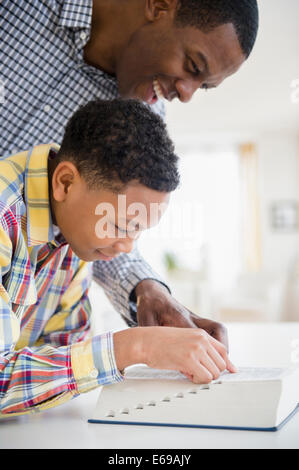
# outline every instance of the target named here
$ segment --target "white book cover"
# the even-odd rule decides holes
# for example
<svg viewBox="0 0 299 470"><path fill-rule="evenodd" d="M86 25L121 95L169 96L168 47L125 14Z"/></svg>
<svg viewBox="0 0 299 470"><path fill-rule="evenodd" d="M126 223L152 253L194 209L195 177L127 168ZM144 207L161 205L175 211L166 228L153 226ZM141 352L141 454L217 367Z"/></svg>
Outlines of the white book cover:
<svg viewBox="0 0 299 470"><path fill-rule="evenodd" d="M135 365L125 370L125 378L123 382L102 387L94 413L89 422L94 423L128 424L170 426L209 427L275 431L281 427L298 409L299 395L299 368L240 368L237 373L223 372L220 377L209 384L200 385L194 384L182 374L174 371L152 369L144 365Z"/></svg>

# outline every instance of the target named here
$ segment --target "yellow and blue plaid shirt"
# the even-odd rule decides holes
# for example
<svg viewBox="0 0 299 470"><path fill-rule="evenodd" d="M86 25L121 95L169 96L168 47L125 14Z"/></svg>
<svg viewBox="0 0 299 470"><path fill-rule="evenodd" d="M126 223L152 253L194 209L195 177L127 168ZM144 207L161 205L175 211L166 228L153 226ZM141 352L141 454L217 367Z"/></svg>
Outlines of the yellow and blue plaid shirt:
<svg viewBox="0 0 299 470"><path fill-rule="evenodd" d="M0 159L0 365L0 418L43 410L62 403L81 393L86 392L98 386L123 380L116 366L113 345L113 335L109 333L88 338L91 309L87 294L91 278L89 264L79 259L73 252L62 236L55 237L50 208L47 165L49 150L57 144L35 146L29 150Z"/></svg>

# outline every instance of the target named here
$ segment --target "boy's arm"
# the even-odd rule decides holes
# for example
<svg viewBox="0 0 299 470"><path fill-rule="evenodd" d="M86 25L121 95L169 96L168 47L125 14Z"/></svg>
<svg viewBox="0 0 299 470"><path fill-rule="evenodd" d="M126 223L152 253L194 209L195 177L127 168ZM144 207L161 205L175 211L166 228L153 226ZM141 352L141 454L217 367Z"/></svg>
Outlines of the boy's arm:
<svg viewBox="0 0 299 470"><path fill-rule="evenodd" d="M21 318L14 313L9 295L3 284L3 280L10 270L13 253L19 252L21 243L19 242L17 251L14 236L18 228L11 215L0 219L0 418L43 410L67 401L78 394L92 389L100 385L123 380L115 364L113 338L111 333L100 335L93 338L84 340L89 329L89 313L90 309L87 293L86 266L83 262L61 300L61 308L52 316L45 329L44 335L36 346L19 346L21 337ZM74 341L81 341L78 343L70 344Z"/></svg>
<svg viewBox="0 0 299 470"><path fill-rule="evenodd" d="M47 344L57 348L68 345L70 346L70 357L73 374L76 382L77 392L82 393L92 389L99 385L106 384L121 380L122 377L116 366L114 355L113 335L109 333L98 335L90 339L86 339L90 331L90 320L91 308L88 296L88 291L91 279L90 271L91 265L81 260L76 274L60 300L60 304L54 315L50 318L45 327L38 344Z"/></svg>

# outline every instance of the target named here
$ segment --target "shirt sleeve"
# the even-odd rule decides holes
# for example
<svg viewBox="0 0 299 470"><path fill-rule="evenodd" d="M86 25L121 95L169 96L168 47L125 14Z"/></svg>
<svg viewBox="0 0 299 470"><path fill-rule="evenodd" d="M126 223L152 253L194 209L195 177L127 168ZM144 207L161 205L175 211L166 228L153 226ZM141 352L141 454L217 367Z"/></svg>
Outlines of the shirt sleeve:
<svg viewBox="0 0 299 470"><path fill-rule="evenodd" d="M41 411L65 402L77 395L93 389L101 385L108 384L122 380L122 376L118 370L115 362L112 332L85 339L89 330L89 321L90 305L87 294L88 290L88 283L86 279L87 265L82 262L74 277L62 297L60 305L45 327L44 333L38 342L32 346L17 347L21 342L21 319L14 313L9 295L3 284L3 278L9 271L13 249L12 241L1 223L0 230L0 418Z"/></svg>
<svg viewBox="0 0 299 470"><path fill-rule="evenodd" d="M170 289L160 276L156 273L140 254L136 243L131 253L127 254L121 254L116 258L108 262L102 261L97 261L93 263L93 277L96 282L101 285L116 311L120 313L129 326L137 326L137 308L134 290L138 283L146 279L152 279L163 284L170 292Z"/></svg>

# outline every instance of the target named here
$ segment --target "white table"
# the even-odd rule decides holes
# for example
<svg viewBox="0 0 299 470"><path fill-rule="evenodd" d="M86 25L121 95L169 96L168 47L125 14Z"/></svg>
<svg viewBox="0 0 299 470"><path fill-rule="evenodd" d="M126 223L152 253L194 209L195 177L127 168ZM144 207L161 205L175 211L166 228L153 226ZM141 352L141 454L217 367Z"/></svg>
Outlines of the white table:
<svg viewBox="0 0 299 470"><path fill-rule="evenodd" d="M127 449L187 449L210 448L299 448L299 412L278 432L264 432L204 429L130 426L91 424L86 421L91 417L100 391L96 390L78 397L70 402L37 415L25 416L9 420L0 420L0 449L29 448L72 448ZM284 366L299 361L299 323L275 323L253 324L236 323L228 324L230 343L230 357L237 366Z"/></svg>

